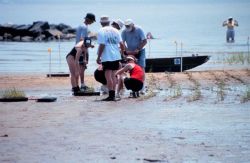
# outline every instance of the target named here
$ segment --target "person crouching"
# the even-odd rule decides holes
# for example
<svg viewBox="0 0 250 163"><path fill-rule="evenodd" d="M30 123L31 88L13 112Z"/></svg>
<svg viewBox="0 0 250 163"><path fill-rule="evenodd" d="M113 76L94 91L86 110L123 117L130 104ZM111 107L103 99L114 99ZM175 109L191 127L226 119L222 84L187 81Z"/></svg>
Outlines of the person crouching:
<svg viewBox="0 0 250 163"><path fill-rule="evenodd" d="M130 76L131 77L126 77L124 76L119 78L118 87L118 95L123 86L123 83L128 90L132 90L132 94L134 98L139 97L139 92L142 88L144 83L145 74L143 69L137 64L136 63L136 59L134 56L130 55L129 54L126 58L127 60L127 64L121 69L116 72L116 75L121 75L125 73L125 72L129 72Z"/></svg>

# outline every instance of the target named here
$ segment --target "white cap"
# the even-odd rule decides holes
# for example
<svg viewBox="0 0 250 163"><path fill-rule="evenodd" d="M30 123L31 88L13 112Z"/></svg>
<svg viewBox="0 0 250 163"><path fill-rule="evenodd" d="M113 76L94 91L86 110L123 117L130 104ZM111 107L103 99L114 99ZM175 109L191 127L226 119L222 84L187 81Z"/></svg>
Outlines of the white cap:
<svg viewBox="0 0 250 163"><path fill-rule="evenodd" d="M114 22L117 24L118 24L118 25L121 30L124 24L122 20L121 19L118 19L113 21Z"/></svg>
<svg viewBox="0 0 250 163"><path fill-rule="evenodd" d="M109 23L110 22L109 17L108 15L102 15L100 18L100 23Z"/></svg>
<svg viewBox="0 0 250 163"><path fill-rule="evenodd" d="M229 19L233 19L233 17L231 16L229 17L227 18Z"/></svg>
<svg viewBox="0 0 250 163"><path fill-rule="evenodd" d="M123 23L127 26L134 24L132 19L128 19Z"/></svg>

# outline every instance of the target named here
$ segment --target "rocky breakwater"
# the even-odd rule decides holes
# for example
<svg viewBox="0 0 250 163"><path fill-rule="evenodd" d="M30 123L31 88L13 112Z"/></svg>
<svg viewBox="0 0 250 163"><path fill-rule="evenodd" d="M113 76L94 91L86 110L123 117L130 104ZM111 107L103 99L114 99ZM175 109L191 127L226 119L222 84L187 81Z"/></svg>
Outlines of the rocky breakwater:
<svg viewBox="0 0 250 163"><path fill-rule="evenodd" d="M76 29L71 27L71 26L61 23L57 25L55 24L49 24L48 22L44 21L37 21L30 25L24 25L8 24L4 24L0 25L0 41L19 41L23 42L38 41L50 41L57 40L60 38L62 40L69 40L73 38L75 38Z"/></svg>

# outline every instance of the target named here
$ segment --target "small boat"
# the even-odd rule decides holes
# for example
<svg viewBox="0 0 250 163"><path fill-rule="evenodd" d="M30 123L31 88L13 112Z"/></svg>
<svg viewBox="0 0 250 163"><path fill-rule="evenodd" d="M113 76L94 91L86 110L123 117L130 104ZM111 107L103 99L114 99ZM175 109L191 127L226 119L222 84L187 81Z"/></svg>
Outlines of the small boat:
<svg viewBox="0 0 250 163"><path fill-rule="evenodd" d="M200 65L201 65L209 60L210 57L208 56L197 56L198 55L194 56L177 57L167 58L147 58L146 61L146 66L145 71L148 72L179 72L191 69ZM182 70L181 67L181 59L182 61Z"/></svg>

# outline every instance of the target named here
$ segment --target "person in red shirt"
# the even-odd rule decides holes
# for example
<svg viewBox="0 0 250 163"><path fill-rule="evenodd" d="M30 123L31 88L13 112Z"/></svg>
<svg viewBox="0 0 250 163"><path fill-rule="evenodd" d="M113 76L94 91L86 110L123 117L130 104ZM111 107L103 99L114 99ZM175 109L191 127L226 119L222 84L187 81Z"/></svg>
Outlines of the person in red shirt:
<svg viewBox="0 0 250 163"><path fill-rule="evenodd" d="M118 95L123 87L123 83L128 90L132 90L132 94L134 98L140 97L139 96L139 92L142 88L143 87L144 79L145 74L143 69L137 64L136 63L136 59L134 56L130 55L129 54L126 58L127 60L127 64L122 68L116 72L116 75L120 75L121 77L119 78L118 85ZM125 72L129 72L130 76L130 77L123 76L123 75Z"/></svg>

